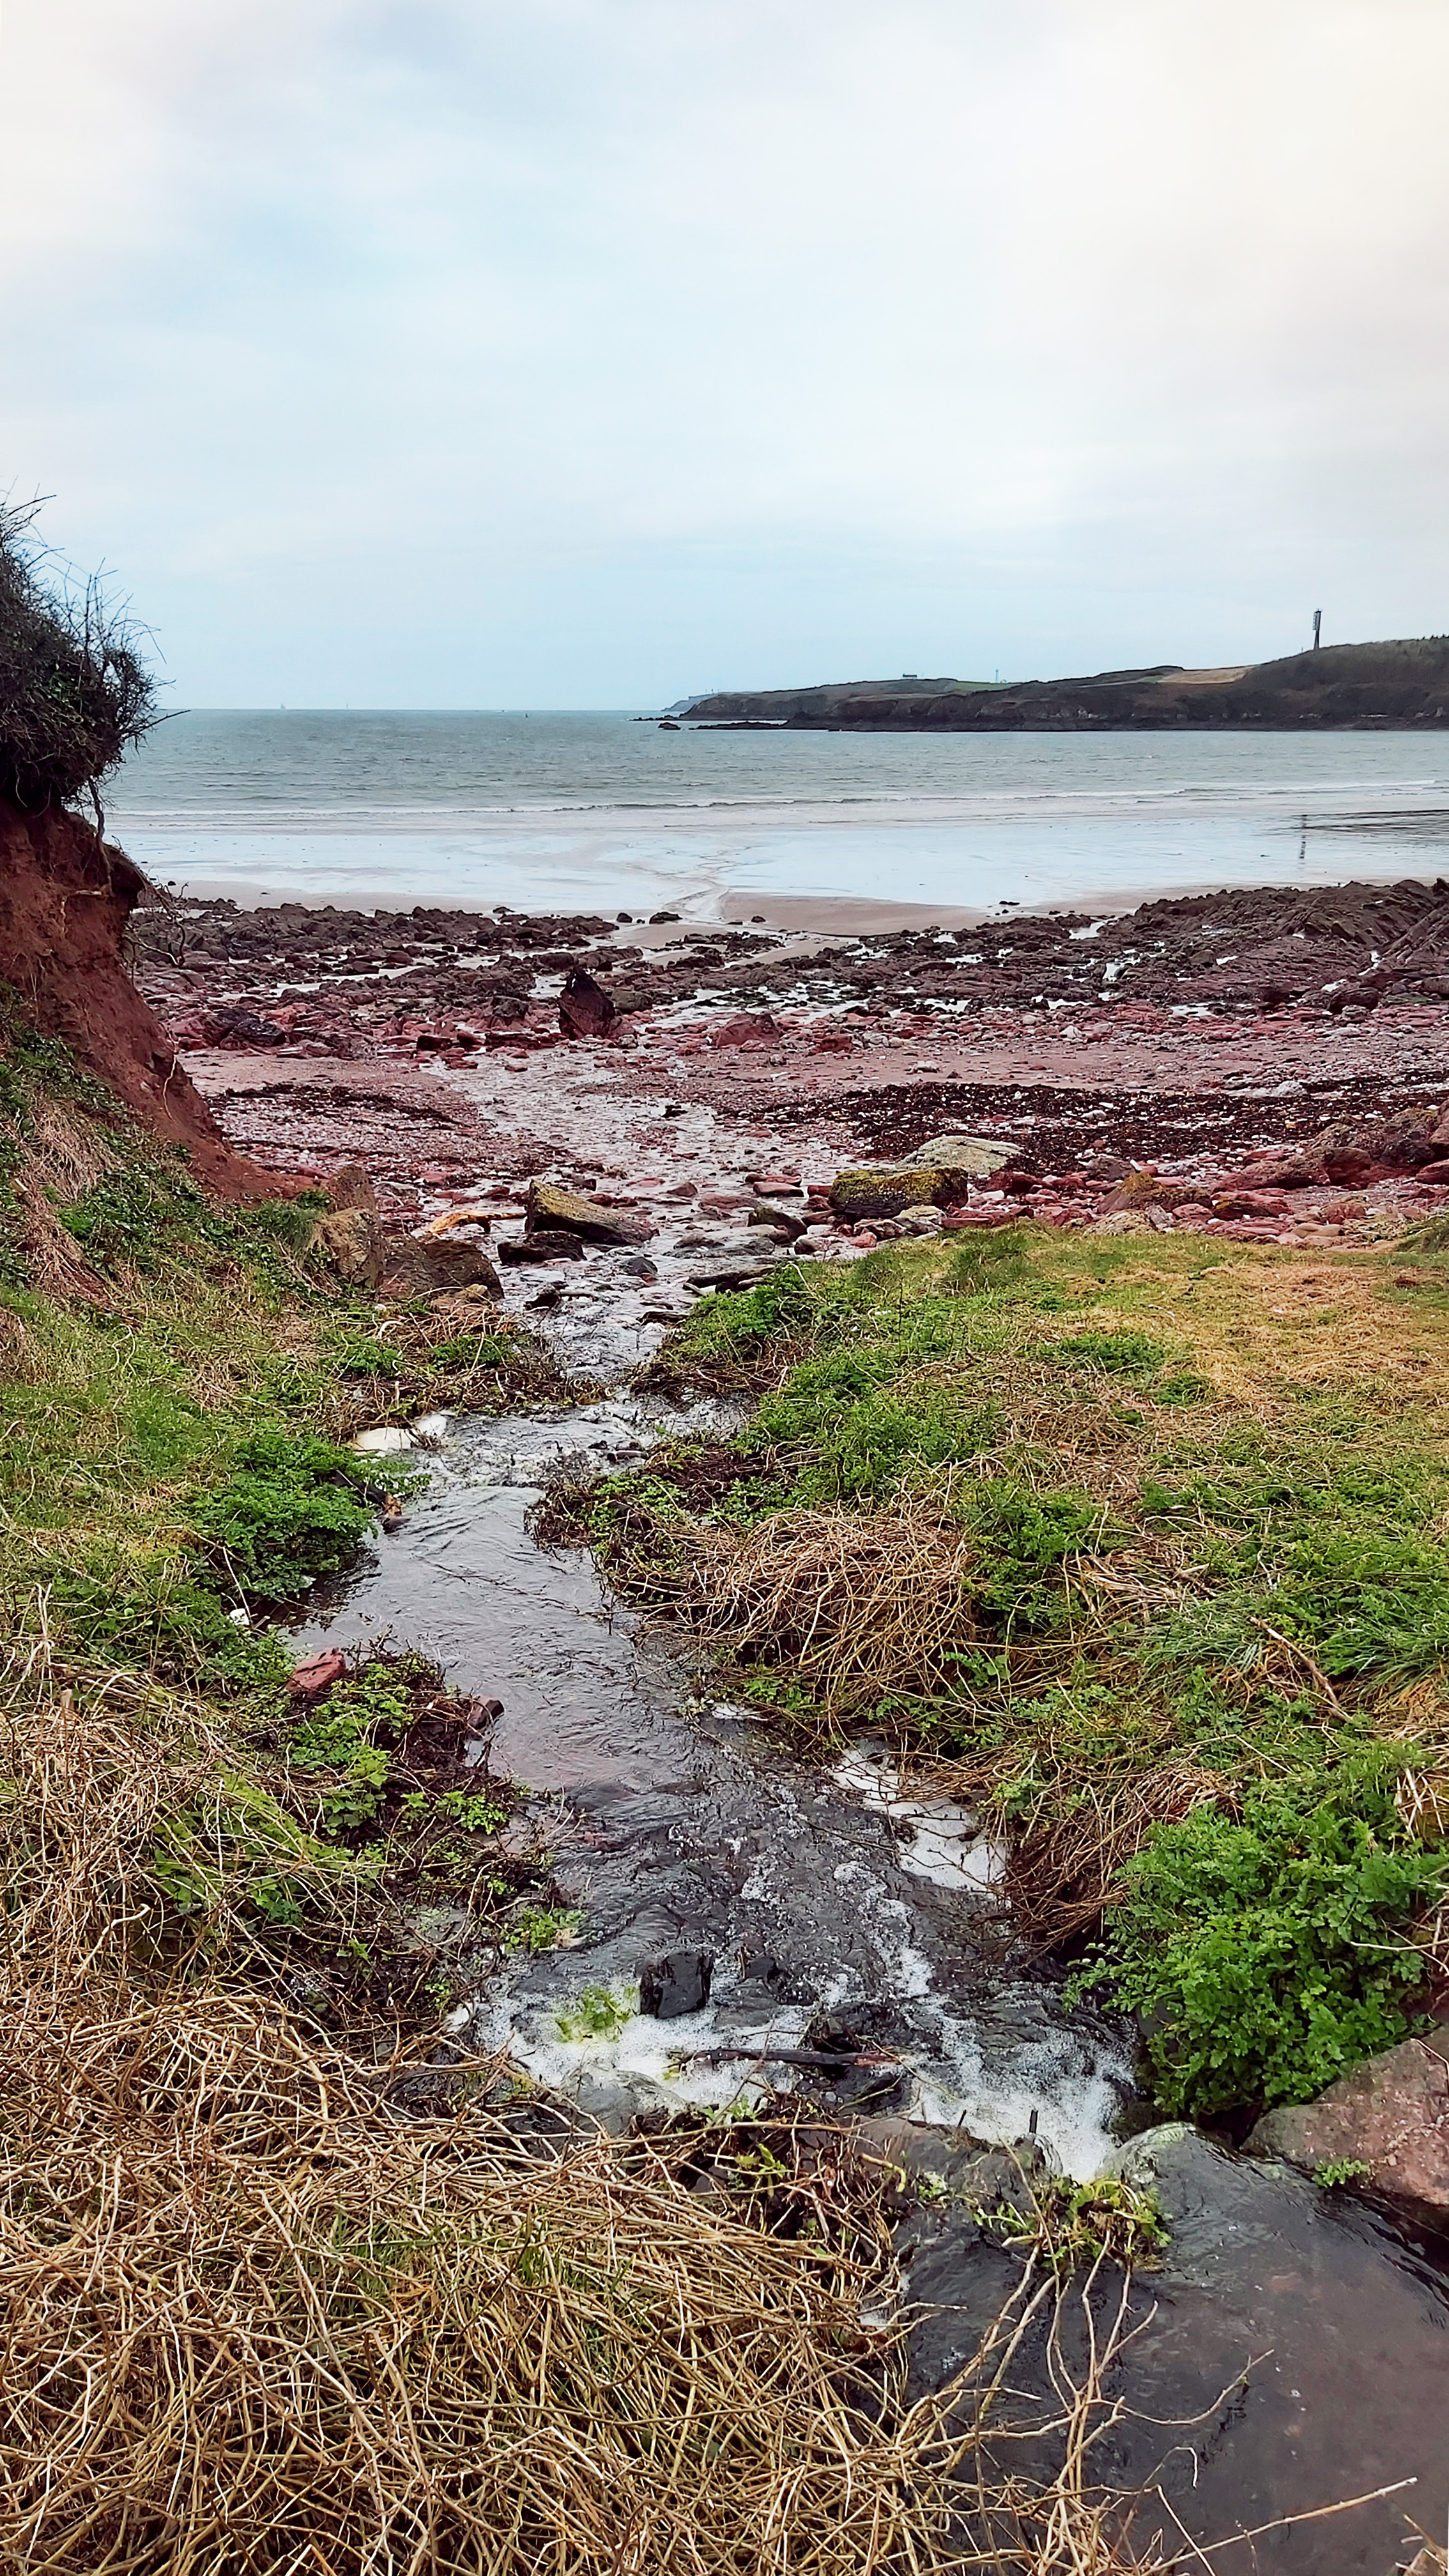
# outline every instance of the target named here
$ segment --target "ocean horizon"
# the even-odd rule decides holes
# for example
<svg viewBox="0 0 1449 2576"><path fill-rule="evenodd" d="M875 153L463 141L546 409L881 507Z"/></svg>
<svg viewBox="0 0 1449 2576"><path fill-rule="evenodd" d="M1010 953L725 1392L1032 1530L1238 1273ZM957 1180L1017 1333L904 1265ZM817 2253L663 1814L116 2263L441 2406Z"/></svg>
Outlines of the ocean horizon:
<svg viewBox="0 0 1449 2576"><path fill-rule="evenodd" d="M419 904L480 909L677 911L689 920L775 905L961 912L1124 904L1152 894L1245 884L1324 885L1355 878L1435 877L1449 867L1449 733L889 734L676 730L627 712L306 709L193 710L167 720L119 772L108 797L108 826L155 881L185 894L390 908Z"/></svg>

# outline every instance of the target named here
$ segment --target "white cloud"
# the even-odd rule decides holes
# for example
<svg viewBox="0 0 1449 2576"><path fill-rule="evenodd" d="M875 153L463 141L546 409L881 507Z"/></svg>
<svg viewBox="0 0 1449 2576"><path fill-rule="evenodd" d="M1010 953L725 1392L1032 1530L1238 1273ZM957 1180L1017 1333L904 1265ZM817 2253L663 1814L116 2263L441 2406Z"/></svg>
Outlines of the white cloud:
<svg viewBox="0 0 1449 2576"><path fill-rule="evenodd" d="M6 0L0 60L12 144L0 173L4 479L57 491L52 530L78 555L116 561L189 702L631 703L712 678L775 680L875 667L1034 669L1283 649L1323 598L1335 634L1449 626L1443 473L1449 174L1440 147L1449 22L1439 0L1019 0L899 0L889 13L858 0L287 0Z"/></svg>

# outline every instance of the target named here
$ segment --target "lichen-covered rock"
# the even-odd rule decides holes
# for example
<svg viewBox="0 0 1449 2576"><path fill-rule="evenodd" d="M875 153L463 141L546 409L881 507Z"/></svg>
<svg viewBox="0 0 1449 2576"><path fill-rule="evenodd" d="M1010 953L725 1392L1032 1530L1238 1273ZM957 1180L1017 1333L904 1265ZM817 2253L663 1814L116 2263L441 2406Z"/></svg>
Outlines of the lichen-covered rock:
<svg viewBox="0 0 1449 2576"><path fill-rule="evenodd" d="M1246 2143L1250 2155L1278 2157L1311 2170L1345 2163L1364 2168L1360 2178L1371 2189L1442 2229L1449 2220L1449 2032L1426 2039L1412 2039L1359 2065L1308 2105L1274 2109L1258 2122Z"/></svg>
<svg viewBox="0 0 1449 2576"><path fill-rule="evenodd" d="M649 1218L630 1211L611 1209L544 1179L531 1182L526 1199L525 1232L569 1232L588 1242L609 1245L639 1245L655 1231Z"/></svg>
<svg viewBox="0 0 1449 2576"><path fill-rule="evenodd" d="M908 1208L931 1204L943 1207L958 1204L967 1198L971 1174L962 1167L907 1164L902 1166L850 1169L838 1173L830 1188L830 1205L838 1216L853 1221L893 1217Z"/></svg>
<svg viewBox="0 0 1449 2576"><path fill-rule="evenodd" d="M1106 1213L1113 1214L1123 1211L1142 1210L1150 1206L1172 1209L1180 1204L1203 1201L1206 1194L1201 1186L1185 1182L1166 1180L1153 1173L1134 1169L1109 1192L1104 1204Z"/></svg>
<svg viewBox="0 0 1449 2576"><path fill-rule="evenodd" d="M502 1297L502 1285L491 1262L478 1246L449 1237L419 1239L408 1237L386 1246L381 1283L384 1294L398 1299L482 1287L493 1297Z"/></svg>
<svg viewBox="0 0 1449 2576"><path fill-rule="evenodd" d="M386 1246L375 1204L371 1207L354 1204L332 1209L315 1217L311 1231L309 1248L320 1252L330 1265L346 1280L371 1290L378 1286L383 1269Z"/></svg>
<svg viewBox="0 0 1449 2576"><path fill-rule="evenodd" d="M954 1132L927 1140L908 1160L915 1165L936 1169L962 1171L975 1178L986 1178L1000 1171L1011 1162L1013 1149L1009 1142Z"/></svg>

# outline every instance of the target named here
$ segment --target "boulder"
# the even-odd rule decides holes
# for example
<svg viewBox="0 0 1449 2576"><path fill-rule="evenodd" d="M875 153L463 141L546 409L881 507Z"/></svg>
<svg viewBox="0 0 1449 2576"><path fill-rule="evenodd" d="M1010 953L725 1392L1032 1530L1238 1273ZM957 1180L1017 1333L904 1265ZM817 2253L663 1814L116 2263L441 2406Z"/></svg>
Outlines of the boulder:
<svg viewBox="0 0 1449 2576"><path fill-rule="evenodd" d="M357 1204L319 1214L313 1221L307 1248L319 1252L345 1280L375 1291L382 1277L387 1249L375 1203L371 1209Z"/></svg>
<svg viewBox="0 0 1449 2576"><path fill-rule="evenodd" d="M530 1183L526 1202L525 1229L530 1235L542 1232L569 1232L588 1243L636 1246L646 1241L655 1230L649 1218L626 1211L611 1209L551 1182L537 1179Z"/></svg>
<svg viewBox="0 0 1449 2576"><path fill-rule="evenodd" d="M952 1206L967 1200L971 1175L965 1167L909 1164L903 1166L850 1169L838 1173L829 1190L830 1204L838 1216L853 1221L895 1217L905 1208L929 1204Z"/></svg>
<svg viewBox="0 0 1449 2576"><path fill-rule="evenodd" d="M643 1965L640 1976L640 2007L643 2014L665 2020L702 2010L708 2002L711 1989L713 1962L706 1952L678 1950Z"/></svg>
<svg viewBox="0 0 1449 2576"><path fill-rule="evenodd" d="M1214 1186L1214 1195L1266 1189L1293 1189L1319 1184L1328 1177L1320 1152L1295 1151L1262 1156L1241 1167L1225 1173Z"/></svg>
<svg viewBox="0 0 1449 2576"><path fill-rule="evenodd" d="M779 1025L769 1012L752 1014L737 1014L709 1033L709 1043L716 1048L731 1048L772 1039L781 1034Z"/></svg>
<svg viewBox="0 0 1449 2576"><path fill-rule="evenodd" d="M568 975L561 992L558 1007L560 1028L564 1036L575 1039L591 1039L608 1035L619 1016L613 996L585 970L578 967Z"/></svg>
<svg viewBox="0 0 1449 2576"><path fill-rule="evenodd" d="M384 1294L395 1298L452 1293L471 1287L484 1287L492 1296L502 1297L501 1283L491 1261L478 1246L448 1237L422 1239L407 1237L386 1245L380 1282Z"/></svg>
<svg viewBox="0 0 1449 2576"><path fill-rule="evenodd" d="M805 1221L799 1213L762 1201L750 1207L746 1220L747 1227L767 1228L788 1240L796 1240L807 1231Z"/></svg>
<svg viewBox="0 0 1449 2576"><path fill-rule="evenodd" d="M1111 1189L1103 1203L1106 1214L1141 1210L1151 1207L1172 1209L1186 1202L1202 1202L1207 1194L1201 1186L1184 1181L1174 1181L1143 1170L1132 1170Z"/></svg>
<svg viewBox="0 0 1449 2576"><path fill-rule="evenodd" d="M909 1159L912 1164L941 1170L962 1171L975 1178L987 1178L1012 1163L1013 1147L1002 1140L953 1132L927 1140Z"/></svg>
<svg viewBox="0 0 1449 2576"><path fill-rule="evenodd" d="M576 1234L559 1229L545 1229L522 1237L500 1240L497 1246L500 1259L507 1266L535 1263L541 1264L586 1258L583 1242Z"/></svg>
<svg viewBox="0 0 1449 2576"><path fill-rule="evenodd" d="M1310 2104L1272 2110L1257 2123L1246 2144L1253 2156L1280 2158L1310 2171L1346 2162L1366 2167L1361 2177L1366 2187L1442 2232L1449 2220L1449 2031L1411 2040L1356 2067Z"/></svg>
<svg viewBox="0 0 1449 2576"><path fill-rule="evenodd" d="M375 1187L367 1167L361 1160L351 1160L337 1167L324 1181L322 1186L330 1208L335 1211L364 1209L374 1214L379 1210Z"/></svg>
<svg viewBox="0 0 1449 2576"><path fill-rule="evenodd" d="M759 1260L753 1247L744 1250L737 1258L719 1260L687 1274L688 1284L698 1290L739 1291L754 1287L770 1275L770 1267Z"/></svg>

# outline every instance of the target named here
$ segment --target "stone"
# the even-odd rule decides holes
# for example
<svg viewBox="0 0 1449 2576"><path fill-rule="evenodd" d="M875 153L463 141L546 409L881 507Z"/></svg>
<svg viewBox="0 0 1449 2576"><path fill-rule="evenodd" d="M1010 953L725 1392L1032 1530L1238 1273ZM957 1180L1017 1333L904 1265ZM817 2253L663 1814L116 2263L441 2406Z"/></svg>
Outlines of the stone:
<svg viewBox="0 0 1449 2576"><path fill-rule="evenodd" d="M1423 2039L1412 2039L1355 2067L1310 2104L1272 2110L1257 2123L1246 2144L1250 2155L1278 2157L1308 2170L1346 2160L1365 2164L1364 2185L1441 2231L1449 2219L1449 2030Z"/></svg>
<svg viewBox="0 0 1449 2576"><path fill-rule="evenodd" d="M688 1284L698 1290L733 1291L742 1290L755 1286L770 1275L770 1268L758 1260L751 1248L735 1260L722 1260L688 1273Z"/></svg>
<svg viewBox="0 0 1449 2576"><path fill-rule="evenodd" d="M747 1227L766 1227L792 1241L804 1234L806 1230L805 1220L799 1214L761 1200L750 1208L746 1218Z"/></svg>
<svg viewBox="0 0 1449 2576"><path fill-rule="evenodd" d="M678 1950L645 1964L640 1973L640 2013L665 2021L702 2010L709 2000L714 1962L705 1951Z"/></svg>
<svg viewBox="0 0 1449 2576"><path fill-rule="evenodd" d="M416 1446L413 1432L401 1426L379 1426L357 1433L350 1445L357 1453L367 1456L386 1456L406 1454Z"/></svg>
<svg viewBox="0 0 1449 2576"><path fill-rule="evenodd" d="M1266 1189L1295 1189L1320 1183L1327 1177L1321 1155L1314 1152L1284 1152L1260 1157L1223 1175L1214 1185L1214 1195Z"/></svg>
<svg viewBox="0 0 1449 2576"><path fill-rule="evenodd" d="M621 1265L625 1275L650 1283L658 1278L657 1266L647 1254L641 1252L630 1255Z"/></svg>
<svg viewBox="0 0 1449 2576"><path fill-rule="evenodd" d="M501 1283L492 1262L479 1246L446 1237L423 1239L407 1237L386 1246L381 1282L384 1295L403 1299L422 1294L456 1293L466 1288L483 1287L494 1297L502 1297Z"/></svg>
<svg viewBox="0 0 1449 2576"><path fill-rule="evenodd" d="M313 1221L307 1249L318 1252L343 1279L374 1291L382 1278L387 1249L377 1209L357 1204L319 1214Z"/></svg>
<svg viewBox="0 0 1449 2576"><path fill-rule="evenodd" d="M586 1258L584 1243L576 1234L550 1229L516 1238L502 1239L496 1247L504 1266L579 1260Z"/></svg>
<svg viewBox="0 0 1449 2576"><path fill-rule="evenodd" d="M648 1217L609 1208L552 1182L536 1179L530 1183L526 1199L525 1226L526 1234L569 1232L586 1242L607 1245L637 1246L647 1241L655 1229Z"/></svg>
<svg viewBox="0 0 1449 2576"><path fill-rule="evenodd" d="M1198 1185L1161 1179L1157 1174L1135 1169L1110 1190L1103 1205L1108 1214L1142 1209L1150 1205L1159 1205L1170 1209L1186 1201L1201 1200L1205 1194Z"/></svg>
<svg viewBox="0 0 1449 2576"><path fill-rule="evenodd" d="M914 1164L938 1169L963 1171L976 1178L986 1178L1011 1163L1013 1148L1004 1141L955 1132L928 1139L908 1160Z"/></svg>
<svg viewBox="0 0 1449 2576"><path fill-rule="evenodd" d="M321 1698L346 1673L346 1656L338 1650L327 1650L300 1663L289 1676L288 1689L291 1696L310 1704Z"/></svg>
<svg viewBox="0 0 1449 2576"><path fill-rule="evenodd" d="M1419 1168L1415 1177L1421 1184L1433 1187L1449 1187L1449 1160L1431 1162Z"/></svg>
<svg viewBox="0 0 1449 2576"><path fill-rule="evenodd" d="M337 1167L322 1184L330 1208L336 1211L364 1209L376 1214L378 1209L377 1195L367 1166L359 1160L351 1160Z"/></svg>
<svg viewBox="0 0 1449 2576"><path fill-rule="evenodd" d="M779 1025L769 1012L754 1014L736 1014L709 1033L709 1044L716 1048L732 1048L781 1035Z"/></svg>
<svg viewBox="0 0 1449 2576"><path fill-rule="evenodd" d="M849 1169L838 1173L830 1188L830 1203L837 1215L852 1222L896 1216L905 1208L927 1204L950 1206L966 1201L971 1176L964 1167L907 1164L903 1166Z"/></svg>
<svg viewBox="0 0 1449 2576"><path fill-rule="evenodd" d="M591 1039L607 1036L617 1022L618 1012L613 996L584 969L576 969L568 975L560 994L558 1008L560 1029L565 1036L574 1039Z"/></svg>

